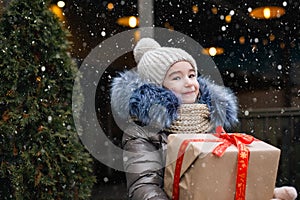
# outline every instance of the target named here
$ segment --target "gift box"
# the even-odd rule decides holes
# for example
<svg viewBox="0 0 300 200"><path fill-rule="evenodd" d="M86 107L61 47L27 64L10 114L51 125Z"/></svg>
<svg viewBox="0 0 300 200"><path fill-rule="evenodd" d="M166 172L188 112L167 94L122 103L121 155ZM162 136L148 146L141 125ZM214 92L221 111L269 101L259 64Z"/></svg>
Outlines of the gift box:
<svg viewBox="0 0 300 200"><path fill-rule="evenodd" d="M245 153L238 150L237 146L229 144L225 142L214 134L171 134L168 138L168 143L164 182L164 189L170 199L191 200L231 200L236 199L259 200L268 200L272 198L275 185L280 155L280 150L273 146L262 141L254 140L251 144L245 145L249 152L247 157ZM219 148L223 149L223 155L216 156L215 152ZM244 188L244 197L237 197L237 193L242 193ZM246 173L241 172L246 166Z"/></svg>

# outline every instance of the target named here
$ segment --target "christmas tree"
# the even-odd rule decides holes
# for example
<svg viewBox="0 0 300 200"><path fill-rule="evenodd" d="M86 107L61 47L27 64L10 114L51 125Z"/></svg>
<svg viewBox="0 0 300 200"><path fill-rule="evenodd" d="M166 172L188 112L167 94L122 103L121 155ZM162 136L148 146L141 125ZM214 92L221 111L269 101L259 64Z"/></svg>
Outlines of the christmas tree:
<svg viewBox="0 0 300 200"><path fill-rule="evenodd" d="M13 0L3 12L0 24L0 127L0 199L87 199L91 194L91 190L95 181L92 170L92 159L79 140L72 117L72 96L73 84L77 69L75 64L68 53L70 45L67 39L69 33L63 27L61 23L48 8L49 4L48 0Z"/></svg>

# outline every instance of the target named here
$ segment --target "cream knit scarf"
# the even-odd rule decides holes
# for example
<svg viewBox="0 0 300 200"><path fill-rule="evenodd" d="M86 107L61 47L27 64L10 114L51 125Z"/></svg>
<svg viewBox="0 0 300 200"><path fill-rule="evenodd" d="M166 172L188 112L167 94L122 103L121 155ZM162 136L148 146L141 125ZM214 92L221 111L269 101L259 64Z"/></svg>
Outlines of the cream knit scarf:
<svg viewBox="0 0 300 200"><path fill-rule="evenodd" d="M178 113L178 117L167 130L168 132L180 134L193 133L206 133L211 130L212 127L209 120L210 113L206 104L182 104L179 108Z"/></svg>

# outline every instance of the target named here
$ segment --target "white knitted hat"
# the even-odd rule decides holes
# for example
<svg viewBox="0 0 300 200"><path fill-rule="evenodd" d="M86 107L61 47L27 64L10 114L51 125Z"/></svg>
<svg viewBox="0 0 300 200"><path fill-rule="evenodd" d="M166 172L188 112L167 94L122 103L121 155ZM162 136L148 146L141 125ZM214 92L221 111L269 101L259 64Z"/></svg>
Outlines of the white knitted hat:
<svg viewBox="0 0 300 200"><path fill-rule="evenodd" d="M187 61L193 66L197 75L197 66L195 61L192 56L185 51L179 48L165 47L161 47L154 39L150 38L142 38L136 45L133 51L134 57L137 64L137 70L140 75L144 78L148 79L153 82L159 85L162 85L164 79L167 72L171 66L177 62L182 61Z"/></svg>

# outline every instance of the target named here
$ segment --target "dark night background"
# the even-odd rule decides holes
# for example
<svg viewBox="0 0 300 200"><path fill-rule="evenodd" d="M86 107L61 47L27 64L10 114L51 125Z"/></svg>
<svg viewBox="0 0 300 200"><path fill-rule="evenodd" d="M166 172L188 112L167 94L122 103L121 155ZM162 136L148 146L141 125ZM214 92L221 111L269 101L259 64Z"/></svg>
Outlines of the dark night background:
<svg viewBox="0 0 300 200"><path fill-rule="evenodd" d="M238 1L228 0L224 1L208 0L197 1L193 0L172 0L168 1L154 0L154 26L159 27L171 28L189 36L204 47L216 46L224 48L223 54L212 57L222 76L225 86L229 87L235 92L239 99L241 124L236 131L248 133L277 147L282 150L277 180L277 185L291 185L296 187L298 192L300 191L300 99L300 70L300 18L299 14L300 8L299 1L291 0L270 0L258 1L244 0ZM65 17L64 21L65 27L72 33L70 39L73 43L71 51L73 57L78 63L78 67L93 48L106 39L130 28L117 24L117 19L124 16L138 16L138 2L134 0L125 0L121 1L111 0L107 1L97 0L76 0L72 1L65 1L66 5L63 9ZM116 145L120 145L120 140L122 133L115 124L110 113L109 85L112 77L126 67L130 68L135 66L132 54L128 53L115 61L104 73L98 86L99 90L96 99L99 103L96 107L105 108L106 113L101 112L98 117L99 122L108 136ZM125 177L123 173L109 168L95 160L95 170L98 180L95 190L93 199L115 199L125 199ZM249 16L248 8L267 6L283 6L287 12L279 18L266 20L262 19L254 19ZM231 13L231 22L227 23L224 18ZM111 11L107 7L108 3L113 3L114 7ZM193 6L198 8L198 12L193 12ZM225 26L227 30L222 30Z"/></svg>
<svg viewBox="0 0 300 200"><path fill-rule="evenodd" d="M153 4L154 8L154 26L159 27L171 28L191 37L204 47L216 46L224 48L224 54L212 57L222 76L225 85L231 88L239 98L241 124L237 131L251 134L282 149L282 151L277 180L277 185L294 185L299 192L300 178L299 168L300 164L300 143L299 139L300 133L299 113L300 56L299 33L300 27L299 2L293 1L252 1L248 0L236 1L222 1L208 0L200 1L172 1L154 0ZM116 23L117 19L124 16L138 16L138 1L91 1L74 1L67 3L64 9L66 26L71 31L73 44L72 54L78 61L79 65L92 49L107 38L130 28L122 26ZM122 133L115 125L110 113L109 85L112 77L119 71L126 67L130 68L135 66L132 54L130 53L116 60L104 74L98 86L99 90L96 98L101 108L106 108L107 114L99 113L99 120L104 130L116 145L120 145L120 140ZM116 192L110 193L112 199L113 193L124 192L125 177L123 173L116 171L96 162L95 171L97 175L99 188L95 189L95 199L111 190ZM286 8L286 14L279 18L264 20L251 18L248 13L248 9L267 5L280 6ZM227 23L224 18L230 14L234 13L231 18L231 22ZM107 4L114 3L114 9L108 11ZM192 6L197 6L199 12L193 12ZM240 43L240 38L244 38L244 43ZM105 31L105 36L100 35ZM221 30L225 26L227 30Z"/></svg>

